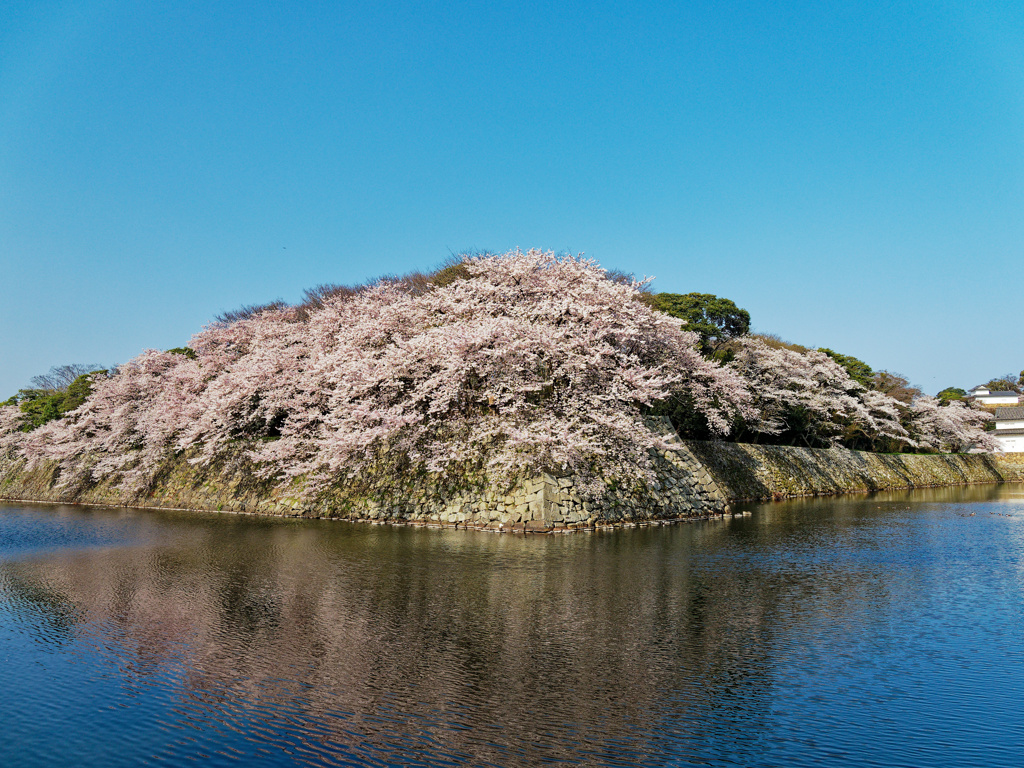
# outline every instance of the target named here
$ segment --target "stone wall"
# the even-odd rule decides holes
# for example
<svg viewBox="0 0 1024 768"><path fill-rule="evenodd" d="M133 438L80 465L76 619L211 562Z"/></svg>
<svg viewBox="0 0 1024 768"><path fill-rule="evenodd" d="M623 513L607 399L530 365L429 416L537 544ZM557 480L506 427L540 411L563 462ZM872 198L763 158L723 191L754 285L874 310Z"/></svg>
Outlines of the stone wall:
<svg viewBox="0 0 1024 768"><path fill-rule="evenodd" d="M190 465L187 453L169 459L156 478L151 491L143 496L128 496L110 480L84 487L62 487L56 463L45 463L27 472L22 462L0 462L0 499L232 512L274 516L327 518L514 532L556 532L615 526L660 523L720 515L727 511L727 501L710 475L666 423L654 422L653 427L663 430L673 449L655 455L656 481L642 492L630 492L610 486L601 500L587 500L577 490L574 478L544 474L513 490L490 490L436 499L427 489L411 493L401 502L384 504L370 499L355 503L343 493L327 494L312 502L303 499L297 488L293 494L255 478L252 468L243 458L244 447L238 447L214 467Z"/></svg>
<svg viewBox="0 0 1024 768"><path fill-rule="evenodd" d="M1024 455L883 455L836 449L817 449L681 440L666 420L652 420L648 426L660 433L670 448L655 455L656 481L640 492L611 487L600 501L581 497L573 478L542 475L511 491L487 490L439 499L427 492L410 494L399 503L354 502L343 494L322 496L312 502L303 499L298 489L290 492L256 478L241 445L214 467L191 465L188 454L169 458L145 496L128 496L110 480L83 487L62 487L57 464L47 463L27 472L22 462L0 461L0 499L217 511L276 516L331 518L357 521L519 532L556 532L607 527L654 524L728 514L730 502L871 491L1014 481L1024 481Z"/></svg>
<svg viewBox="0 0 1024 768"><path fill-rule="evenodd" d="M730 501L779 499L792 497L973 484L1024 481L1024 454L882 454L853 451L840 448L818 449L705 441L687 441L691 452L707 470Z"/></svg>

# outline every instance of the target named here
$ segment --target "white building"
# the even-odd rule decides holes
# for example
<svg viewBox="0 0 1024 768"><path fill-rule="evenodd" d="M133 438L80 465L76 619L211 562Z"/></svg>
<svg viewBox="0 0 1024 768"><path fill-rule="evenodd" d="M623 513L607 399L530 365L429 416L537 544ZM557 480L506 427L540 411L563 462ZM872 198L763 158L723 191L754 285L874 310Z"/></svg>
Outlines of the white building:
<svg viewBox="0 0 1024 768"><path fill-rule="evenodd" d="M1015 406L1019 404L1019 396L1016 392L1010 391L991 391L986 387L982 386L978 386L968 392L968 397L972 398L979 404L983 406Z"/></svg>
<svg viewBox="0 0 1024 768"><path fill-rule="evenodd" d="M1000 446L1000 452L1024 452L1024 407L1002 407L995 410L995 428L994 435Z"/></svg>

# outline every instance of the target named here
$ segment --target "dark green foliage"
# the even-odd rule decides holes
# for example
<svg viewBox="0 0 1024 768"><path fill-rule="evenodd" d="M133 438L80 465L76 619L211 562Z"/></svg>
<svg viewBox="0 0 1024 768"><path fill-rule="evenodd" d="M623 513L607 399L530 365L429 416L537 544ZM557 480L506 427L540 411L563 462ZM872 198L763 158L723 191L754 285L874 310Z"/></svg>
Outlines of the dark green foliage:
<svg viewBox="0 0 1024 768"><path fill-rule="evenodd" d="M937 394L937 397L942 405L947 405L951 402L964 399L967 395L966 391L960 388L949 387L944 389Z"/></svg>
<svg viewBox="0 0 1024 768"><path fill-rule="evenodd" d="M183 355L189 359L195 360L197 356L195 351L189 347L178 347L167 350L168 353Z"/></svg>
<svg viewBox="0 0 1024 768"><path fill-rule="evenodd" d="M460 261L458 262L449 264L441 268L429 276L430 283L439 287L443 287L460 280L464 280L469 278L470 274L465 264Z"/></svg>
<svg viewBox="0 0 1024 768"><path fill-rule="evenodd" d="M74 410L84 403L92 391L92 386L93 376L97 374L105 374L107 371L94 371L94 372L77 377L68 387L63 393L64 397L60 408L62 414Z"/></svg>
<svg viewBox="0 0 1024 768"><path fill-rule="evenodd" d="M26 416L23 429L26 432L36 428L49 421L59 418L63 412L61 408L65 393L36 389L23 389L18 392L18 403L21 410Z"/></svg>
<svg viewBox="0 0 1024 768"><path fill-rule="evenodd" d="M841 354L827 348L819 348L818 351L822 352L834 360L846 369L851 378L867 388L873 388L873 381L874 371L868 364L854 357Z"/></svg>
<svg viewBox="0 0 1024 768"><path fill-rule="evenodd" d="M7 405L17 405L25 415L23 431L28 432L48 422L59 418L83 404L92 390L92 376L106 371L96 371L76 377L65 389L22 389L14 396L2 404Z"/></svg>
<svg viewBox="0 0 1024 768"><path fill-rule="evenodd" d="M701 352L706 356L711 356L720 350L731 339L747 334L750 328L750 313L738 307L730 300L710 294L691 293L687 294L659 293L653 295L653 305L659 310L684 321L682 328L699 334Z"/></svg>
<svg viewBox="0 0 1024 768"><path fill-rule="evenodd" d="M1022 392L1021 383L1019 379L1011 374L1007 374L1001 377L993 379L983 385L993 392L1000 391L1012 391L1019 394Z"/></svg>
<svg viewBox="0 0 1024 768"><path fill-rule="evenodd" d="M722 439L722 437L712 432L705 417L698 410L690 398L684 394L680 394L668 399L653 404L648 411L651 415L668 417L680 436L689 439L703 440ZM735 430L725 439L734 440Z"/></svg>

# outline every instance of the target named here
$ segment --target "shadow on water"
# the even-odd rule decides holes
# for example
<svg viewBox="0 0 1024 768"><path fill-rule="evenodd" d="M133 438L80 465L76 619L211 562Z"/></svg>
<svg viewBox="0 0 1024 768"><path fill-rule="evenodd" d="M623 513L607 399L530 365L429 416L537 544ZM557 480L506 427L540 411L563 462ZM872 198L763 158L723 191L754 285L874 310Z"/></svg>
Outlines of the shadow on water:
<svg viewBox="0 0 1024 768"><path fill-rule="evenodd" d="M0 636L16 664L43 666L43 673L0 671L5 696L0 711L11 737L0 753L4 765L58 763L74 752L87 764L185 763L431 765L821 764L823 757L872 765L961 764L982 755L998 761L1020 743L1023 707L1009 691L1020 683L1020 632L1022 487L978 486L753 505L749 517L663 528L542 537L168 513L0 507L0 520L37 518L44 530L58 513L92 536L75 548L58 532L53 547L14 548L0 562ZM988 701L1004 708L984 723L981 741L956 722L983 707L972 686L989 683ZM60 727L68 738L56 743L43 732Z"/></svg>

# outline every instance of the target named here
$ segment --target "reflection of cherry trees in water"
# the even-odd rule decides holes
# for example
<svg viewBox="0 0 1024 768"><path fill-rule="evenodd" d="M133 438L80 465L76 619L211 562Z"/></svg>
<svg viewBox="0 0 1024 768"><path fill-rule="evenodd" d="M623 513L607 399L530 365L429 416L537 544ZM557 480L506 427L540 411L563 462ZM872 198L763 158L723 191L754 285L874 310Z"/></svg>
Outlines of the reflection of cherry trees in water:
<svg viewBox="0 0 1024 768"><path fill-rule="evenodd" d="M262 748L316 762L460 762L497 764L666 762L687 755L705 758L726 741L740 763L760 755L780 716L776 706L800 682L827 698L829 683L813 681L827 670L837 648L856 657L864 629L888 624L934 582L900 564L918 559L892 547L933 547L937 529L902 523L911 504L920 510L998 498L1007 489L993 486L829 500L805 500L761 507L753 518L580 536L531 538L424 529L145 513L136 522L160 528L156 544L73 552L0 563L1 609L28 623L31 633L59 638L62 650L116 669L126 695L119 707L167 701L165 756L173 762L195 753L197 741L253 756ZM812 712L803 707L784 720L791 727Z"/></svg>
<svg viewBox="0 0 1024 768"><path fill-rule="evenodd" d="M677 559L680 540L715 536L689 527L621 537L540 540L407 529L361 529L211 521L197 524L185 545L76 554L51 563L8 563L22 591L45 572L55 616L75 616L67 628L119 669L131 691L171 688L177 712L197 728L240 729L258 742L328 753L339 749L396 760L403 752L463 755L500 764L656 749L656 717L691 722L707 715L718 685L760 688L771 684L768 669L728 669L732 633L747 648L759 644L762 606L722 604L737 588L721 589Z"/></svg>
<svg viewBox="0 0 1024 768"><path fill-rule="evenodd" d="M12 610L28 621L37 630L32 633L33 638L41 642L59 647L69 644L74 640L76 627L84 621L84 612L62 591L54 587L46 581L33 578L0 563L0 605L7 603Z"/></svg>

